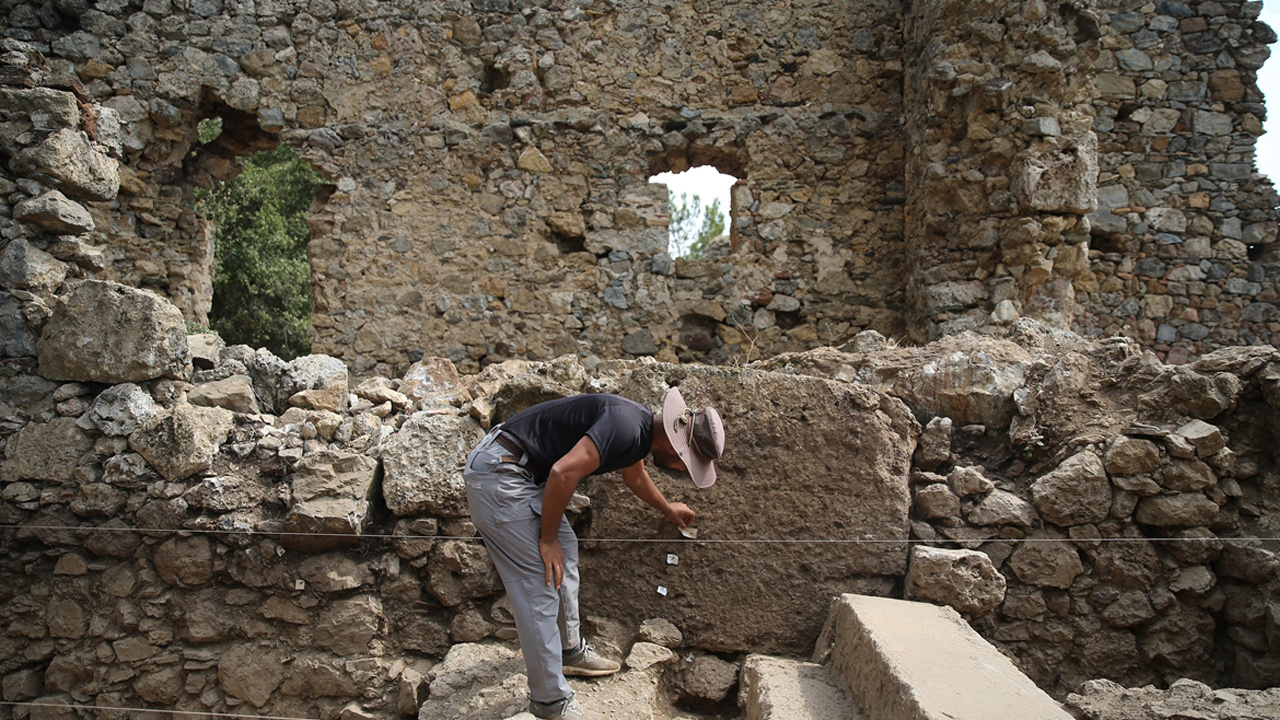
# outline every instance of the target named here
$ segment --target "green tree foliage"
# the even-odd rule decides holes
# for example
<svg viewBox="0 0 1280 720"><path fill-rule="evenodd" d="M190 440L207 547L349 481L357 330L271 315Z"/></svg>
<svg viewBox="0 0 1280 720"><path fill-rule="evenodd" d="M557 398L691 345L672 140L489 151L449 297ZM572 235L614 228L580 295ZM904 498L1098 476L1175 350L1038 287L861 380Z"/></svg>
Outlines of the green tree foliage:
<svg viewBox="0 0 1280 720"><path fill-rule="evenodd" d="M210 325L227 343L266 348L287 360L309 352L307 333L311 315L308 212L321 178L287 146L283 145L248 159L244 172L233 180L216 184L211 190L197 190L198 208L215 223L215 275Z"/></svg>
<svg viewBox="0 0 1280 720"><path fill-rule="evenodd" d="M669 241L673 256L696 258L701 257L711 242L725 232L725 218L718 198L713 199L704 209L700 195L669 191Z"/></svg>

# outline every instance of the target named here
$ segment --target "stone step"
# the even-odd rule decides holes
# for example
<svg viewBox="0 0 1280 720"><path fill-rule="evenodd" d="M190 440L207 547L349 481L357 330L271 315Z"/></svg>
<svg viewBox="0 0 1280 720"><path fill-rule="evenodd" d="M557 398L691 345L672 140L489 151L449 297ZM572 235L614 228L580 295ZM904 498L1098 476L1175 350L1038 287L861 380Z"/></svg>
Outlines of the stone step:
<svg viewBox="0 0 1280 720"><path fill-rule="evenodd" d="M744 711L743 720L862 720L856 705L831 667L808 662L762 655L749 655L744 663L741 674L739 702Z"/></svg>
<svg viewBox="0 0 1280 720"><path fill-rule="evenodd" d="M879 720L1072 720L1072 716L1014 666L1009 659L981 637L950 607L887 598L845 594L833 604L831 624L834 638L833 664L865 716Z"/></svg>

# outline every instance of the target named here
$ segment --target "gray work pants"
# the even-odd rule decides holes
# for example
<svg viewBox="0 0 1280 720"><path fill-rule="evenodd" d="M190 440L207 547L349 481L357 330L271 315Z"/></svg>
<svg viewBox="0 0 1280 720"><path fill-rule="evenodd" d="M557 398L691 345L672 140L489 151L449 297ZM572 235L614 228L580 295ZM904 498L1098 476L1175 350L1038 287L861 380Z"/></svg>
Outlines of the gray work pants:
<svg viewBox="0 0 1280 720"><path fill-rule="evenodd" d="M539 551L542 501L545 485L537 485L530 471L513 463L501 463L501 457L510 453L494 439L499 431L496 427L469 455L464 472L470 514L498 571L512 604L520 646L525 660L531 700L544 703L553 702L573 694L562 672L563 650L578 647L581 640L578 601L579 576L577 539L566 518L561 518L559 537L564 557L564 575L560 590L546 583L546 570Z"/></svg>

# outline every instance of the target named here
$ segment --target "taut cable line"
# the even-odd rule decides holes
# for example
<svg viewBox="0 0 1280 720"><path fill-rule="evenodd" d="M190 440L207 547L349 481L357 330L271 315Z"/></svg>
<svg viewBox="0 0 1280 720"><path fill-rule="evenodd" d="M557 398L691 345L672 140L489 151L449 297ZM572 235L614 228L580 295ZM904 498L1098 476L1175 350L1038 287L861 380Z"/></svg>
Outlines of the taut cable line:
<svg viewBox="0 0 1280 720"><path fill-rule="evenodd" d="M881 544L980 543L994 542L1009 543L1124 543L1141 542L1164 543L1199 543L1219 541L1263 541L1280 542L1280 537L1245 536L1185 537L1046 537L1014 538L992 537L955 538L939 537L934 539L910 538L655 538L579 537L578 543L638 543L727 544ZM195 528L138 528L115 526L86 527L82 526L0 524L0 530L16 530L89 533L106 532L122 532L155 535L254 535L269 539L294 536L321 538L339 538L357 541L378 540L436 540L483 541L480 536L433 535L321 533L259 530Z"/></svg>
<svg viewBox="0 0 1280 720"><path fill-rule="evenodd" d="M223 718L234 720L319 720L314 718L231 713L206 710L197 711L156 708L123 707L67 703L0 701L0 706L38 708L46 708L86 710L96 713L112 712L151 713L168 713L175 716L189 716Z"/></svg>

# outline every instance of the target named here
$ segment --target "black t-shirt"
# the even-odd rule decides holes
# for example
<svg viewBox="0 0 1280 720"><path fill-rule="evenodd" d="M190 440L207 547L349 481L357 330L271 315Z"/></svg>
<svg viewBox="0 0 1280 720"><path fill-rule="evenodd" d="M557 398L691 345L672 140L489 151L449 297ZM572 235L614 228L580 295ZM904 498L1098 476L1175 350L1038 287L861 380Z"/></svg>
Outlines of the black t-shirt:
<svg viewBox="0 0 1280 720"><path fill-rule="evenodd" d="M599 452L601 466L591 474L601 474L628 467L643 459L650 452L653 430L653 412L642 404L613 394L585 394L545 402L523 410L501 425L502 430L516 439L529 455L539 482L545 481L549 469L585 436L590 437Z"/></svg>

